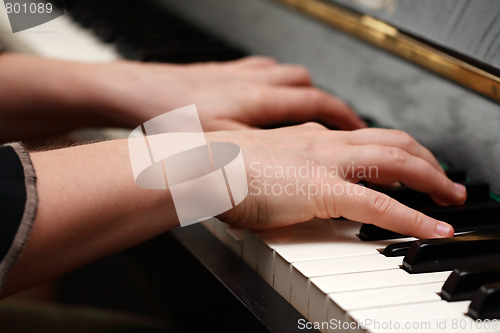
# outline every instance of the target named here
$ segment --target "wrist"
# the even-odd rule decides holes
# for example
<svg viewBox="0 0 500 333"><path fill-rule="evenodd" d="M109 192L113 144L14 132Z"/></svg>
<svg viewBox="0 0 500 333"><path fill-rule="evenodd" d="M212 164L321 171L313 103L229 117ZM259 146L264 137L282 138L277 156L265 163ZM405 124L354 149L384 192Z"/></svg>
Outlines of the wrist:
<svg viewBox="0 0 500 333"><path fill-rule="evenodd" d="M174 98L177 94L172 92L172 87L175 87L178 79L174 72L170 70L173 66L167 65L146 64L127 61L118 61L114 63L98 65L94 70L93 78L96 88L93 93L100 108L105 110L104 117L115 126L135 127L158 115L172 110L180 106L175 104Z"/></svg>
<svg viewBox="0 0 500 333"><path fill-rule="evenodd" d="M6 53L0 55L0 82L9 83L1 86L0 97L3 106L0 112L0 141L19 140L33 140L62 134L76 128L103 125L102 109L98 99L92 93L98 89L95 85L92 72L96 65L69 62L58 60L44 59L23 55Z"/></svg>

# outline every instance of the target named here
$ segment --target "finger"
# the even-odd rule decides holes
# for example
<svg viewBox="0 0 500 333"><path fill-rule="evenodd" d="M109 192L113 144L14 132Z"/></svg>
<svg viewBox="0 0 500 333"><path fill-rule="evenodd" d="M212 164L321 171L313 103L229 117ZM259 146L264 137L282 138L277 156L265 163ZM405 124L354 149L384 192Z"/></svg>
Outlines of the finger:
<svg viewBox="0 0 500 333"><path fill-rule="evenodd" d="M410 235L419 238L429 238L452 237L454 233L453 227L446 223L427 216L400 203L386 195L373 190L349 183L345 183L345 192L343 195L335 196L335 203L331 204L338 207L335 213L348 219L364 223L368 223L406 235Z"/></svg>
<svg viewBox="0 0 500 333"><path fill-rule="evenodd" d="M225 62L225 64L246 67L264 67L271 66L277 64L277 62L274 58L263 56L250 56L242 58L236 60Z"/></svg>
<svg viewBox="0 0 500 333"><path fill-rule="evenodd" d="M259 105L255 107L256 111L253 115L253 120L260 124L269 124L287 121L304 122L314 120L320 120L327 125L334 125L342 129L355 129L363 127L365 124L344 102L318 89L311 87L276 87L262 86L258 95L258 100L255 100Z"/></svg>
<svg viewBox="0 0 500 333"><path fill-rule="evenodd" d="M363 176L363 178L371 182L383 184L388 184L399 181L416 190L430 194L433 199L438 203L460 204L464 202L466 198L466 194L465 187L452 181L444 174L436 170L430 163L423 159L413 155L400 148L374 145L365 145L363 146L351 146L350 153L351 165L368 167L369 172L365 174L359 172L355 173L356 177ZM352 176L347 173L348 177Z"/></svg>
<svg viewBox="0 0 500 333"><path fill-rule="evenodd" d="M288 86L311 86L312 82L310 74L307 69L301 66L291 65L280 65L271 67L267 68L264 68L258 71L252 70L248 75L254 78L263 83L279 86L283 85Z"/></svg>
<svg viewBox="0 0 500 333"><path fill-rule="evenodd" d="M410 154L420 157L430 163L435 169L444 174L445 173L438 161L430 151L419 143L407 133L403 131L397 130L373 128L366 128L350 133L347 137L348 141L347 142L354 145L364 145L373 144L391 147L396 147L406 151Z"/></svg>

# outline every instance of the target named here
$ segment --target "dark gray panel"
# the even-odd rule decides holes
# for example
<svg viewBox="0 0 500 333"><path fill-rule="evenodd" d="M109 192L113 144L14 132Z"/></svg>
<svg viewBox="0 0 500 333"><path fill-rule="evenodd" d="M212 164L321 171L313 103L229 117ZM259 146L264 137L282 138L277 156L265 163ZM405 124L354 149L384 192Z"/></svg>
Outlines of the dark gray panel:
<svg viewBox="0 0 500 333"><path fill-rule="evenodd" d="M359 12L371 15L414 35L487 64L500 70L500 1L496 0L417 0L327 0L355 10Z"/></svg>

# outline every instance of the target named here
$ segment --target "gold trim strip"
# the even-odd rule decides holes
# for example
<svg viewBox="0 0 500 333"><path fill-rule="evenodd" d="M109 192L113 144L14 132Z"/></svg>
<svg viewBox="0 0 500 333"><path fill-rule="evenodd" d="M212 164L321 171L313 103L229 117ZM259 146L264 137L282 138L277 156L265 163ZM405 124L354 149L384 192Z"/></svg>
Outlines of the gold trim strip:
<svg viewBox="0 0 500 333"><path fill-rule="evenodd" d="M323 21L337 28L408 60L454 81L479 93L500 101L500 78L465 62L433 48L402 33L393 27L381 21L366 15L360 15L333 4L324 2L320 0L274 0L283 3Z"/></svg>

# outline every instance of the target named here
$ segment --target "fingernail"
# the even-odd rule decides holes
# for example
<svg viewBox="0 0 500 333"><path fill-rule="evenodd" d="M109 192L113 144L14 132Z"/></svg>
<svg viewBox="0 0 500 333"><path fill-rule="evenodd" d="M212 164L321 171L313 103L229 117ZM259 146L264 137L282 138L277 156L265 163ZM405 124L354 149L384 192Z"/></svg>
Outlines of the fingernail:
<svg viewBox="0 0 500 333"><path fill-rule="evenodd" d="M452 227L446 223L440 222L436 224L436 234L440 237L452 237L454 233L454 231Z"/></svg>
<svg viewBox="0 0 500 333"><path fill-rule="evenodd" d="M466 193L466 187L463 185L458 183L454 183L455 188L456 192L462 195Z"/></svg>

